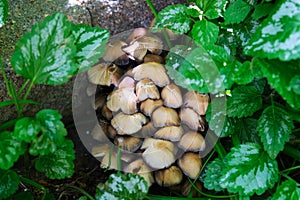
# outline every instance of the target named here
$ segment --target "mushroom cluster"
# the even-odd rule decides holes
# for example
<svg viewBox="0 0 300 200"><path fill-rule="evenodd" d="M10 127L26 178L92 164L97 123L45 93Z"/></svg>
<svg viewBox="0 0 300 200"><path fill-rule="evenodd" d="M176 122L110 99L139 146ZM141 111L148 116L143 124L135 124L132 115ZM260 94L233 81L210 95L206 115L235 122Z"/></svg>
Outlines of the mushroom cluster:
<svg viewBox="0 0 300 200"><path fill-rule="evenodd" d="M162 39L149 33L146 29L139 28L134 30L127 40L113 40L106 46L106 53L103 58L104 62L96 65L88 71L89 81L93 84L97 84L99 89L95 95L94 107L99 115L99 121L106 121L96 125L92 132L93 138L99 142L92 150L92 154L101 160L101 167L105 168L114 169L121 167L124 172L139 174L147 181L150 187L155 181L158 185L166 187L176 185L182 182L185 175L194 180L199 174L202 164L199 152L205 149L205 141L202 135L207 129L205 118L206 109L210 101L209 95L187 90L175 84L170 79L164 66L165 57L167 52L162 50L163 46ZM101 91L102 87L111 90L106 94ZM121 166L118 166L118 159L121 159Z"/></svg>

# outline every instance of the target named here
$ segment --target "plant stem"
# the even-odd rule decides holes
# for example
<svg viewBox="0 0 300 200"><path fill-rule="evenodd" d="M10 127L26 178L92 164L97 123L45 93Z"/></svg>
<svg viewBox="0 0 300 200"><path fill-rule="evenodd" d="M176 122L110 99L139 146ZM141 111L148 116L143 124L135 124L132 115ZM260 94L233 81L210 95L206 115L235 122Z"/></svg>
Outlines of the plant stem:
<svg viewBox="0 0 300 200"><path fill-rule="evenodd" d="M227 154L223 146L220 141L217 141L216 145L215 143L215 149L217 152L220 158L223 159L226 155Z"/></svg>
<svg viewBox="0 0 300 200"><path fill-rule="evenodd" d="M30 81L30 84L23 98L23 100L26 100L28 97L31 91L33 86L34 86L34 81ZM24 105L22 105L21 109L21 113L22 111L23 113Z"/></svg>
<svg viewBox="0 0 300 200"><path fill-rule="evenodd" d="M294 167L292 167L281 171L281 173L285 173L293 170L300 169L300 165Z"/></svg>
<svg viewBox="0 0 300 200"><path fill-rule="evenodd" d="M47 193L47 191L45 187L41 185L34 181L33 181L30 179L19 176L20 177L20 181L31 185L43 191L43 195L42 200L45 200Z"/></svg>
<svg viewBox="0 0 300 200"><path fill-rule="evenodd" d="M289 156L299 161L300 161L300 151L292 146L293 145L287 144L286 144L284 149L283 152L284 153Z"/></svg>
<svg viewBox="0 0 300 200"><path fill-rule="evenodd" d="M26 81L22 86L17 93L17 97L19 98L21 94L24 90L30 81L28 78Z"/></svg>
<svg viewBox="0 0 300 200"><path fill-rule="evenodd" d="M82 189L78 187L74 186L68 186L68 187L78 191L82 193L84 195L89 199L91 200L95 200L96 199L92 197L92 196Z"/></svg>
<svg viewBox="0 0 300 200"><path fill-rule="evenodd" d="M236 134L232 134L234 135L231 135L231 139L233 144L235 147L241 144L239 139L237 135Z"/></svg>

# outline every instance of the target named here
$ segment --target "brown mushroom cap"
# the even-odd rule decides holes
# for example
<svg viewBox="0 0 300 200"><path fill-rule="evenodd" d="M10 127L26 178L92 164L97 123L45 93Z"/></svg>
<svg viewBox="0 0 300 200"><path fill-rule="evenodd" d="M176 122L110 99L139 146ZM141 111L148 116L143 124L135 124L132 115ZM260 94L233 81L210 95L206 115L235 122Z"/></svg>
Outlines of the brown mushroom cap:
<svg viewBox="0 0 300 200"><path fill-rule="evenodd" d="M183 177L182 171L178 167L173 165L173 166L170 167L166 169L158 170L160 171L155 171L155 179L158 184L158 185L167 187L178 184L182 181Z"/></svg>
<svg viewBox="0 0 300 200"><path fill-rule="evenodd" d="M178 161L178 164L180 168L183 172L184 174L193 179L197 178L197 174L198 175L200 171L202 166L202 162L200 156L196 153L188 152L184 154L183 155Z"/></svg>
<svg viewBox="0 0 300 200"><path fill-rule="evenodd" d="M187 125L190 129L194 130L198 130L203 131L205 130L205 123L200 115L197 114L193 109L189 108L182 108L179 113L179 117L180 117L182 123Z"/></svg>
<svg viewBox="0 0 300 200"><path fill-rule="evenodd" d="M131 88L134 88L135 86L135 81L132 77L128 76L126 76L120 80L119 84L119 88L129 88L127 87Z"/></svg>
<svg viewBox="0 0 300 200"><path fill-rule="evenodd" d="M188 107L193 109L197 114L201 115L205 115L206 113L206 111L210 101L209 95L207 94L201 94L195 91L188 91L184 96L184 103L183 103L185 107Z"/></svg>
<svg viewBox="0 0 300 200"><path fill-rule="evenodd" d="M174 84L170 84L170 85L165 86L162 91L161 94L165 106L173 108L178 108L182 105L183 101L181 92L179 88L179 87Z"/></svg>
<svg viewBox="0 0 300 200"><path fill-rule="evenodd" d="M113 114L111 110L107 107L107 104L106 104L102 107L101 112L102 116L108 120L111 120L113 116Z"/></svg>
<svg viewBox="0 0 300 200"><path fill-rule="evenodd" d="M121 76L121 72L120 68L113 64L114 65L111 65L107 63L100 63L89 69L87 73L88 73L88 77L90 82L94 84L100 85L104 85L109 86L112 84L113 84L116 86L118 86L118 82Z"/></svg>
<svg viewBox="0 0 300 200"><path fill-rule="evenodd" d="M205 141L202 135L196 132L194 132L190 131L190 132L185 133L181 138L179 143L178 146L185 151L203 151L205 147Z"/></svg>
<svg viewBox="0 0 300 200"><path fill-rule="evenodd" d="M141 130L143 124L145 124L147 120L145 116L140 113L137 113L130 115L125 114L120 112L121 113L116 114L111 121L112 126L117 130L118 134L123 135L128 135L133 134Z"/></svg>
<svg viewBox="0 0 300 200"><path fill-rule="evenodd" d="M112 125L109 125L107 129L107 136L111 139L113 139L117 134L117 132Z"/></svg>
<svg viewBox="0 0 300 200"><path fill-rule="evenodd" d="M154 127L152 122L148 122L148 123L144 125L140 131L135 135L140 138L145 138L152 137L157 130L158 129Z"/></svg>
<svg viewBox="0 0 300 200"><path fill-rule="evenodd" d="M180 126L167 126L158 130L154 135L155 138L164 139L169 140L174 142L175 141L179 141L183 134L183 128Z"/></svg>
<svg viewBox="0 0 300 200"><path fill-rule="evenodd" d="M169 78L163 65L155 62L147 62L149 63L144 63L139 65L134 68L133 68L132 72L135 80L149 79L153 81L157 86L162 87L168 85L170 82Z"/></svg>
<svg viewBox="0 0 300 200"><path fill-rule="evenodd" d="M139 138L131 136L117 136L114 138L114 142L117 146L126 151L133 152L135 152L142 144L142 140Z"/></svg>
<svg viewBox="0 0 300 200"><path fill-rule="evenodd" d="M159 91L158 90L154 83L150 80L148 79L144 79L140 81L136 84L136 94L139 101L144 101L144 100L149 98L152 99L159 99L160 97Z"/></svg>
<svg viewBox="0 0 300 200"><path fill-rule="evenodd" d="M151 53L159 55L162 51L163 47L163 43L162 42L158 37L154 36L143 36L136 39L136 41L142 46L151 52Z"/></svg>
<svg viewBox="0 0 300 200"><path fill-rule="evenodd" d="M144 58L144 63L150 62L154 62L161 63L161 65L164 61L162 57L158 55L152 54L147 54Z"/></svg>
<svg viewBox="0 0 300 200"><path fill-rule="evenodd" d="M129 60L126 54L122 51L122 47L127 45L128 44L120 40L114 40L109 42L108 43L105 48L105 53L102 58L103 58L104 61L109 62L114 62L119 65L125 65L129 63Z"/></svg>
<svg viewBox="0 0 300 200"><path fill-rule="evenodd" d="M105 168L109 167L109 169L116 169L118 168L118 164L116 154L113 150L113 146L110 145L106 143L106 144L99 145L92 148L92 155L95 157L103 157L101 161L101 165L99 165L103 168Z"/></svg>
<svg viewBox="0 0 300 200"><path fill-rule="evenodd" d="M147 116L151 116L152 112L157 108L163 105L163 104L162 100L158 100L146 99L148 100L143 101L140 106L140 110Z"/></svg>
<svg viewBox="0 0 300 200"><path fill-rule="evenodd" d="M134 60L141 61L142 61L147 52L147 48L144 48L146 47L142 45L137 41L136 40L131 44L122 48L122 51L128 54L129 57Z"/></svg>
<svg viewBox="0 0 300 200"><path fill-rule="evenodd" d="M129 43L133 41L134 40L135 40L140 37L147 35L148 31L148 29L144 28L135 28L132 32L127 39L127 40Z"/></svg>
<svg viewBox="0 0 300 200"><path fill-rule="evenodd" d="M180 124L178 115L176 111L174 109L162 106L154 110L151 117L153 122L154 127L158 127L171 126L177 126Z"/></svg>

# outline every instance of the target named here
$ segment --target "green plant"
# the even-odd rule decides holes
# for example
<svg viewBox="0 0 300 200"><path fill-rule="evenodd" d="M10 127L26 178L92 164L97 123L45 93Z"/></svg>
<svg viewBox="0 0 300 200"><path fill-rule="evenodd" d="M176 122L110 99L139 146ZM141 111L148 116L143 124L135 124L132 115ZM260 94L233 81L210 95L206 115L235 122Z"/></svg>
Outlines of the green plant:
<svg viewBox="0 0 300 200"><path fill-rule="evenodd" d="M18 117L0 125L0 199L9 197L15 193L18 189L20 182L26 183L41 189L44 193L42 199L54 199L47 193L47 189L35 182L18 174L13 167L16 161L23 155L25 160L29 155L36 157L34 162L36 170L45 174L48 178L55 179L62 179L73 176L74 170L74 163L75 155L73 142L65 137L67 135L67 131L61 119L63 117L55 110L46 109L40 110L34 117L23 116L24 107L29 104L39 104L27 98L35 84L59 85L68 81L70 77L79 72L85 71L97 62L104 52L104 47L109 37L109 32L101 28L91 27L87 25L76 25L69 22L64 14L56 13L46 18L43 22L33 26L31 32L24 35L17 44L11 60L11 64L15 72L27 79L18 91L17 91L12 81L8 79L1 61L1 66L8 93L12 100L8 100L0 103L0 107L11 105L15 105ZM17 194L14 196L27 195L28 198L33 199L33 195L27 192ZM29 168L30 162L24 164Z"/></svg>
<svg viewBox="0 0 300 200"><path fill-rule="evenodd" d="M5 24L8 14L8 4L7 0L1 0L0 3L0 28Z"/></svg>

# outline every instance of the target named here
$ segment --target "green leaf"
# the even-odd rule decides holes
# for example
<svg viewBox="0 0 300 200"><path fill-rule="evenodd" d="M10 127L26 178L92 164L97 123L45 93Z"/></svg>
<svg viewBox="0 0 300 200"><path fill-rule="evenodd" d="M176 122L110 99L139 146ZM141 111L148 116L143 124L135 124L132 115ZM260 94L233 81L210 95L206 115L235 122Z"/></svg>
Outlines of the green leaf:
<svg viewBox="0 0 300 200"><path fill-rule="evenodd" d="M252 86L240 86L235 88L232 92L232 97L228 98L227 111L227 115L230 117L238 117L238 118L250 116L255 112L260 109L261 109L262 105L262 97L260 92L256 87Z"/></svg>
<svg viewBox="0 0 300 200"><path fill-rule="evenodd" d="M56 110L45 109L40 111L36 114L36 115L35 119L38 124L40 124L41 129L41 133L38 134L38 137L34 138L32 142L29 150L30 154L35 156L38 155L44 155L55 152L57 148L57 146L59 146L63 143L65 139L64 138L67 134L67 132L62 121L60 121L62 117Z"/></svg>
<svg viewBox="0 0 300 200"><path fill-rule="evenodd" d="M235 81L237 75L235 74L241 69L239 68L243 65L238 61L237 60L230 62L220 69L220 72L224 78L224 80L223 82L226 88L231 88Z"/></svg>
<svg viewBox="0 0 300 200"><path fill-rule="evenodd" d="M41 127L39 123L33 118L28 117L24 117L17 121L14 128L14 134L18 140L28 142L28 143L32 141L41 130Z"/></svg>
<svg viewBox="0 0 300 200"><path fill-rule="evenodd" d="M220 158L216 158L216 159L207 165L207 168L205 172L204 185L205 188L209 190L221 191L225 189L220 186L220 177L221 179L223 169L225 168L224 163Z"/></svg>
<svg viewBox="0 0 300 200"><path fill-rule="evenodd" d="M192 37L196 42L198 44L205 46L209 45L213 45L217 40L219 31L219 27L213 23L206 20L200 20L202 21L197 21L193 26L193 27L191 31Z"/></svg>
<svg viewBox="0 0 300 200"><path fill-rule="evenodd" d="M108 179L104 184L99 184L97 187L95 199L98 200L116 199L120 200L139 199L144 199L148 192L148 186L146 181L140 176L135 174L131 174L129 173L125 175L126 174L117 173L119 174L111 174Z"/></svg>
<svg viewBox="0 0 300 200"><path fill-rule="evenodd" d="M237 70L234 78L234 81L238 84L246 84L252 81L254 77L251 66L251 63L248 61L244 62Z"/></svg>
<svg viewBox="0 0 300 200"><path fill-rule="evenodd" d="M229 191L227 192L238 193L241 195L248 196L252 196L255 192L258 196L263 193L268 189L274 187L274 185L278 180L278 172L279 174L278 166L276 160L272 160L262 149L259 144L251 143L246 143L232 148L229 154L224 158L225 168L222 172L222 175L220 179L220 187L225 188Z"/></svg>
<svg viewBox="0 0 300 200"><path fill-rule="evenodd" d="M15 171L8 170L4 170L0 169L0 199L4 199L15 193L17 191L19 183L20 182L19 177Z"/></svg>
<svg viewBox="0 0 300 200"><path fill-rule="evenodd" d="M294 76L290 82L290 86L293 90L295 94L300 95L300 75L296 75L298 76Z"/></svg>
<svg viewBox="0 0 300 200"><path fill-rule="evenodd" d="M230 24L239 23L243 21L247 16L250 11L251 11L251 7L246 3L242 0L238 0L236 1L228 7L224 14L225 25L226 24Z"/></svg>
<svg viewBox="0 0 300 200"><path fill-rule="evenodd" d="M6 169L4 170L11 168L18 159L20 155L24 154L26 148L23 143L14 136L12 132L2 132L4 133L0 133L0 169Z"/></svg>
<svg viewBox="0 0 300 200"><path fill-rule="evenodd" d="M299 200L300 198L300 188L297 187L297 183L295 181L291 180L286 180L288 181L285 181L277 188L275 193L272 198L272 200L276 200L280 199L285 200L285 199L292 200Z"/></svg>
<svg viewBox="0 0 300 200"><path fill-rule="evenodd" d="M30 104L39 105L41 104L37 102L32 100L28 100L16 99L16 102L17 100L19 104ZM0 107L4 107L8 106L13 105L15 104L15 100L5 100L7 101L0 102Z"/></svg>
<svg viewBox="0 0 300 200"><path fill-rule="evenodd" d="M73 160L74 162L75 156L74 145L72 141L67 139L64 139L63 144L57 148L55 152L45 155L41 156L36 160L35 167L38 171L45 173L45 174L48 178L55 179L61 179L68 178L72 176L74 172L74 165Z"/></svg>
<svg viewBox="0 0 300 200"><path fill-rule="evenodd" d="M274 6L274 5L270 3L265 3L267 4L259 4L255 6L255 9L252 15L250 16L255 20L259 20L259 19L268 15Z"/></svg>
<svg viewBox="0 0 300 200"><path fill-rule="evenodd" d="M226 0L200 0L196 1L197 6L204 12L204 16L208 18L209 19L213 19L217 18L222 15L222 13L225 9L227 2Z"/></svg>
<svg viewBox="0 0 300 200"><path fill-rule="evenodd" d="M7 0L0 0L0 28L4 26L5 23L8 16L9 9Z"/></svg>
<svg viewBox="0 0 300 200"><path fill-rule="evenodd" d="M6 199L7 200L25 200L23 199L30 200L34 200L34 198L33 194L28 191L23 191L25 192L19 192L13 195Z"/></svg>
<svg viewBox="0 0 300 200"><path fill-rule="evenodd" d="M242 143L251 142L259 144L261 144L260 141L258 134L258 131L256 130L258 122L258 120L253 118L239 118L241 119L236 119L232 124L232 125L234 128L234 134L236 134L239 138L241 142Z"/></svg>
<svg viewBox="0 0 300 200"><path fill-rule="evenodd" d="M182 34L187 33L190 29L191 28L192 20L188 15L188 10L186 6L181 4L177 4L175 5L171 5L165 8L158 13L158 16L152 29L153 31L157 31L163 28L167 28L171 30L175 33L178 34Z"/></svg>
<svg viewBox="0 0 300 200"><path fill-rule="evenodd" d="M269 15L269 17L264 20L261 25L253 35L252 39L249 41L248 45L244 48L244 52L248 55L253 55L251 56L259 55L259 57L268 58L270 59L279 58L280 60L287 61L295 59L300 58L300 25L299 27L300 19L300 3L292 0L285 0L277 4L277 7L273 8L274 12Z"/></svg>
<svg viewBox="0 0 300 200"><path fill-rule="evenodd" d="M79 72L85 71L98 62L99 58L104 54L105 50L104 48L106 44L109 37L109 31L105 29L98 27L90 27L89 25L79 24L77 25L73 24L72 27L72 34L74 35L76 48L76 53L75 60L76 58L76 63L78 66Z"/></svg>
<svg viewBox="0 0 300 200"><path fill-rule="evenodd" d="M286 111L281 108L274 106L270 106L265 109L259 119L257 129L265 150L269 155L272 159L275 159L280 151L282 151L284 148L285 143L289 140L289 136L291 133L294 126L292 121L289 116L289 115Z"/></svg>
<svg viewBox="0 0 300 200"><path fill-rule="evenodd" d="M68 80L77 70L72 60L75 53L75 47L74 42L71 36L71 25L64 14L56 13L46 18L42 23L33 26L31 32L24 35L19 41L16 46L16 49L12 57L11 63L16 73L38 84L44 84L57 85L68 81Z"/></svg>

